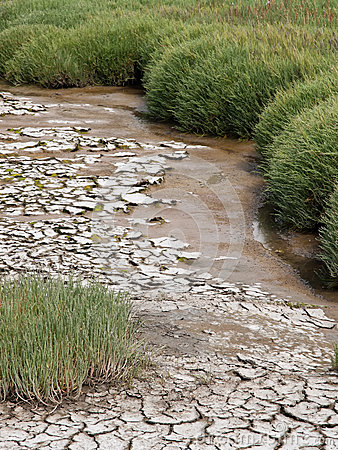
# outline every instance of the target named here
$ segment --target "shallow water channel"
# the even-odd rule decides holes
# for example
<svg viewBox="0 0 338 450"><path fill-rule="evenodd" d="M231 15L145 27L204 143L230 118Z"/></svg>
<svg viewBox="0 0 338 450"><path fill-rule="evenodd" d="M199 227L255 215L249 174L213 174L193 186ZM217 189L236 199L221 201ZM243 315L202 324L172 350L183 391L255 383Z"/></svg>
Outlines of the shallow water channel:
<svg viewBox="0 0 338 450"><path fill-rule="evenodd" d="M133 163L131 155L134 151L140 164L148 165L146 189L139 200L134 196L142 191L136 183L127 208L111 208L109 221L123 228L132 225L134 234L141 233L157 248L168 248L161 240L164 236L185 244L176 249L182 252L175 254L178 270L189 277L192 273L203 280L215 280L251 285L259 282L261 289L295 302L326 305L328 315L338 319L338 309L335 301L336 293L321 289L317 283L311 289L312 273L317 266L313 258L313 236L295 235L282 236L271 226L266 209L260 209L260 199L264 184L257 170L257 156L252 142L240 142L235 140L203 137L180 133L170 125L151 123L142 118L142 113L147 111L142 90L124 88L92 87L81 89L55 90L45 90L35 87L12 87L2 83L0 91L8 91L20 98L28 98L35 104L46 105L46 109L33 114L7 115L0 119L1 133L11 129L29 129L22 136L24 142L40 136L36 132L36 128L51 129L71 127L87 129L84 136L104 138L113 136L122 140L119 145L121 149L120 170L131 178L134 168L127 166ZM104 154L100 160L100 165L94 166L95 153L90 151L90 145L81 152L82 157L76 162L83 163L80 172L82 176L109 177L113 159ZM54 153L60 161L76 154L61 146ZM54 217L52 212L45 209L43 213L36 210L36 219L43 220ZM172 273L166 264L172 257L167 250L168 261L163 260L161 271L162 276ZM81 218L94 217L96 212L88 208ZM35 149L33 157L46 158L45 150L40 153ZM171 282L166 281L167 291L177 289ZM25 214L16 213L18 221L25 221ZM136 141L136 146L121 142L128 139ZM203 287L194 282L194 289L203 291ZM51 174L61 168L50 167ZM28 133L31 126L35 129L34 133ZM143 272L152 273L148 266ZM121 271L126 270L121 261ZM27 157L32 156L26 151Z"/></svg>

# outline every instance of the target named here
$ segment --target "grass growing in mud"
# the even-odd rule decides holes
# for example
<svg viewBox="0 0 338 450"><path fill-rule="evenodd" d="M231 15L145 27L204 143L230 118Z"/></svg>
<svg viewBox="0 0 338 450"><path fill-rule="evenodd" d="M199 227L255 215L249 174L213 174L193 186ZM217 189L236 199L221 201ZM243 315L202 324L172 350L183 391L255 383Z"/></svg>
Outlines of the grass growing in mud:
<svg viewBox="0 0 338 450"><path fill-rule="evenodd" d="M338 223L338 181L336 181L334 190L327 202L326 208L322 220L323 225L320 231L321 248L323 253L322 258L326 263L331 279L331 285L334 287L338 287L338 241L337 237ZM338 353L337 355L337 367L338 365Z"/></svg>
<svg viewBox="0 0 338 450"><path fill-rule="evenodd" d="M18 398L30 401L37 400L43 402L58 402L65 396L78 396L85 383L113 381L118 382L130 381L145 364L145 357L140 344L136 339L137 324L132 315L131 303L124 293L115 294L99 283L93 282L86 286L82 285L80 281L71 279L66 282L60 279L44 278L38 275L20 277L14 281L4 280L0 286L0 399Z"/></svg>
<svg viewBox="0 0 338 450"><path fill-rule="evenodd" d="M275 138L279 136L289 125L294 118L305 109L312 108L322 101L338 95L337 73L336 69L332 69L325 72L321 71L317 76L311 77L307 74L306 79L292 84L285 90L280 90L274 98L264 110L260 117L259 122L255 129L254 135L257 148L264 158L264 163L269 163L270 158L274 155L269 152L274 149L272 144Z"/></svg>
<svg viewBox="0 0 338 450"><path fill-rule="evenodd" d="M274 203L278 208L278 217L283 224L300 230L305 229L314 229L319 223L327 200L335 188L335 179L338 171L337 148L337 131L338 97L336 96L312 108L305 110L291 121L288 128L273 141L271 153L273 154L267 174L269 182L269 192Z"/></svg>
<svg viewBox="0 0 338 450"><path fill-rule="evenodd" d="M164 50L156 52L147 68L144 82L146 90L149 111L152 119L175 120L181 129L204 134L208 133L221 136L230 135L242 138L251 138L253 129L259 120L259 116L268 102L279 89L285 88L292 82L317 73L332 64L326 48L320 53L313 51L317 44L307 32L293 35L293 31L283 27L273 27L266 25L251 29L229 26L224 28L217 34L201 36L181 42L169 43ZM303 47L306 41L308 45L304 51Z"/></svg>
<svg viewBox="0 0 338 450"><path fill-rule="evenodd" d="M326 139L314 138L311 114L304 113L337 95L338 76L334 69L337 65L337 10L335 0L237 0L122 0L3 0L0 9L0 76L15 84L36 83L48 87L83 86L87 84L118 85L142 83L146 90L149 112L154 120L172 120L183 130L222 136L229 135L245 139L255 137L262 159L264 173L270 182L269 199L283 224L300 229L329 229L332 212L324 214L327 203L322 201L319 184L309 196L302 197L312 182L313 174L318 171L318 178L333 186L337 177L337 152L330 147L337 130L332 125L325 127ZM331 275L335 264L330 246L338 239L337 231L332 231L328 240L324 231L320 234L324 261ZM296 194L288 195L289 178L294 180L297 172ZM306 158L299 150L304 143L311 144ZM318 139L320 154L314 150ZM330 110L336 121L338 112ZM287 130L296 131L294 139ZM325 188L325 195L331 193Z"/></svg>
<svg viewBox="0 0 338 450"><path fill-rule="evenodd" d="M279 223L284 227L300 230L311 230L318 231L321 250L319 256L325 264L327 272L323 277L329 287L338 287L338 204L337 200L338 164L337 137L338 109L337 105L338 95L337 73L333 72L294 85L284 92L280 92L262 114L261 120L256 128L257 142L263 158L263 173L268 182L268 199L275 208L275 214Z"/></svg>
<svg viewBox="0 0 338 450"><path fill-rule="evenodd" d="M15 84L30 83L36 83L49 88L70 87L81 87L89 84L116 85L131 84L138 76L139 63L142 58L142 49L144 42L148 42L157 25L154 21L133 14L131 19L125 17L124 22L119 18L100 18L91 20L67 31L60 28L45 26L43 32L34 36L17 50L13 57L4 64L2 71L7 79ZM12 30L15 35L16 30Z"/></svg>

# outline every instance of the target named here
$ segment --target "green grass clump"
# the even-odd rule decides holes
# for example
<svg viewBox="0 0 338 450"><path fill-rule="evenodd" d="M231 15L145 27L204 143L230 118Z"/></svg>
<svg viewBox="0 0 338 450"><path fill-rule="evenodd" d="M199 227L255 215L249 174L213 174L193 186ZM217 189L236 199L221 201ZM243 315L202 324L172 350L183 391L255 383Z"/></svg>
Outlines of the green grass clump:
<svg viewBox="0 0 338 450"><path fill-rule="evenodd" d="M15 54L19 51L23 45L28 43L31 40L38 36L49 32L53 33L58 31L58 28L54 26L44 25L20 25L12 27L6 29L0 33L0 76L5 76L6 70L6 64L9 60L13 58Z"/></svg>
<svg viewBox="0 0 338 450"><path fill-rule="evenodd" d="M89 21L66 32L61 28L40 34L21 47L14 57L6 63L6 78L14 84L29 83L37 83L48 88L69 87L79 87L89 84L114 85L122 85L132 82L136 77L138 62L141 57L142 47L159 23L149 19L135 15L122 19L118 17L108 19L102 18Z"/></svg>
<svg viewBox="0 0 338 450"><path fill-rule="evenodd" d="M323 72L314 78L310 78L290 85L288 89L279 91L260 116L260 120L255 129L254 137L258 149L263 156L267 164L272 155L269 154L269 150L273 149L272 143L274 139L286 129L292 118L300 113L305 109L314 107L317 104L330 98L330 97L338 94L338 75L336 69L329 71Z"/></svg>
<svg viewBox="0 0 338 450"><path fill-rule="evenodd" d="M298 230L309 229L316 229L328 198L334 189L338 174L337 141L338 106L337 97L333 97L311 109L307 109L293 119L285 131L274 140L269 151L273 154L266 176L269 183L268 189L269 199L276 209L276 214L279 222L284 226L288 226Z"/></svg>
<svg viewBox="0 0 338 450"><path fill-rule="evenodd" d="M175 117L183 130L187 131L192 130L198 133L226 136L228 135L243 138L251 138L253 129L259 120L259 114L277 91L299 77L302 70L299 64L291 59L283 59L278 56L268 56L258 52L253 56L249 48L234 46L222 47L214 54L209 54L205 60L198 63L188 75L178 95Z"/></svg>
<svg viewBox="0 0 338 450"><path fill-rule="evenodd" d="M186 34L187 42L178 41L167 42L164 51L161 49L154 52L151 62L146 68L146 73L143 82L147 92L147 106L151 117L157 120L171 120L175 119L175 111L177 104L177 96L187 74L199 58L204 58L212 50L213 44L209 37L204 34L200 37L194 40L195 29L191 29L191 33Z"/></svg>
<svg viewBox="0 0 338 450"><path fill-rule="evenodd" d="M58 28L55 30L51 30L36 36L24 45L18 51L13 58L6 62L5 67L6 75L6 79L14 84L33 83L39 84L44 87L54 88L65 87L79 87L84 86L90 82L88 71L82 66L80 66L75 54L72 51L72 36L64 33L64 30ZM69 49L67 52L67 45Z"/></svg>
<svg viewBox="0 0 338 450"><path fill-rule="evenodd" d="M292 82L318 72L332 63L325 48L322 53L314 50L315 43L307 33L292 28L264 27L251 28L227 26L216 30L213 34L205 33L198 37L189 36L183 41L171 44L160 54L155 51L152 61L146 68L144 83L147 93L147 101L150 117L159 120L174 120L182 130L215 135L231 135L243 138L251 137L252 131L259 120L259 116L268 102L279 89L285 88ZM306 40L306 50L302 49Z"/></svg>
<svg viewBox="0 0 338 450"><path fill-rule="evenodd" d="M338 184L337 182L335 188L327 204L325 212L321 218L323 225L320 231L320 242L322 253L321 258L324 262L328 270L329 275L331 279L329 283L333 286L338 286ZM338 367L338 358L337 360L337 369Z"/></svg>
<svg viewBox="0 0 338 450"><path fill-rule="evenodd" d="M78 396L84 383L103 382L121 382L130 380L144 364L145 359L139 343L136 342L137 322L133 319L131 304L127 296L122 293L115 294L99 283L93 282L86 287L78 280L45 279L41 275L21 276L15 280L4 280L0 285L0 399L18 398L30 401L37 400L43 402L58 402L65 396Z"/></svg>

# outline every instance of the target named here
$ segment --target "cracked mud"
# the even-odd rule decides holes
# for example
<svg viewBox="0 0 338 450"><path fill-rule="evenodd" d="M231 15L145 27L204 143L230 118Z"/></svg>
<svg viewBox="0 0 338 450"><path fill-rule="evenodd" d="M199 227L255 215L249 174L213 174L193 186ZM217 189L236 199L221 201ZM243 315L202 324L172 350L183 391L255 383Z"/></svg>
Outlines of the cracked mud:
<svg viewBox="0 0 338 450"><path fill-rule="evenodd" d="M335 321L326 315L320 307L291 301L266 289L258 282L235 281L228 275L240 263L243 229L233 238L234 217L241 219L238 203L221 171L208 174L189 173L189 166L194 167L192 153L203 146L169 140L147 141L96 134L83 121L48 120L54 125L37 127L36 123L59 110L62 104L42 104L4 92L0 94L1 133L0 138L0 270L4 276L15 277L17 273L37 270L65 276L75 274L89 280L94 277L117 289L129 289L133 296L136 314L144 321L142 333L152 346L156 355L154 368L127 388L97 387L87 389L76 401L65 401L58 409L7 402L0 405L0 449L240 449L338 449L338 427L337 376L330 371L331 342L323 332L335 333ZM201 202L190 208L185 196L198 198L196 184L212 186L214 196L207 201L222 205L226 202L227 219L221 218L223 245L213 246L211 235L219 230L218 224L211 230L203 224L209 217ZM197 244L192 226L181 230L176 208L187 214L202 214L197 221L201 241L205 238L209 245ZM187 173L185 192L175 196L177 189L167 189L166 179L178 173ZM13 116L26 119L13 127ZM221 196L220 189L228 190L226 200Z"/></svg>

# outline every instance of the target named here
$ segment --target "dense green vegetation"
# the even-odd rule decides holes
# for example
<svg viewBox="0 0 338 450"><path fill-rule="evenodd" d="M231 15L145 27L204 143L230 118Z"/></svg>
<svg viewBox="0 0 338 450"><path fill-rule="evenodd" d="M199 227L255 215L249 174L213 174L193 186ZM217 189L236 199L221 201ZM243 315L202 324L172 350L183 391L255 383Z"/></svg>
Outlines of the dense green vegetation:
<svg viewBox="0 0 338 450"><path fill-rule="evenodd" d="M17 398L30 401L57 402L64 396L77 396L81 391L83 384L95 381L109 381L120 382L130 380L145 363L145 357L140 344L136 341L137 324L132 316L131 305L125 294L115 294L100 284L93 282L87 286L76 280L65 281L35 275L14 280L1 281L0 290L0 399Z"/></svg>
<svg viewBox="0 0 338 450"><path fill-rule="evenodd" d="M338 258L338 241L337 237L338 223L338 184L336 180L335 188L327 203L327 207L322 221L324 225L320 231L321 243L323 254L323 258L327 266L332 279L331 283L333 283L337 288Z"/></svg>
<svg viewBox="0 0 338 450"><path fill-rule="evenodd" d="M327 55L327 49L319 53L313 51L316 46L310 34L305 32L292 36L293 30L281 27L271 27L266 25L248 29L242 26L232 27L224 27L217 36L208 34L182 42L167 45L163 51L156 53L147 67L144 83L146 88L149 112L154 119L175 120L183 130L214 134L223 136L228 135L244 138L251 138L253 129L259 120L259 115L269 101L279 89L287 87L291 82L319 72L330 66L331 62ZM307 48L303 49L303 41L307 41Z"/></svg>
<svg viewBox="0 0 338 450"><path fill-rule="evenodd" d="M296 229L314 229L319 223L327 200L334 189L337 172L337 132L338 96L334 96L326 101L321 102L313 108L306 109L294 118L283 132L274 139L270 151L272 155L266 175L269 181L269 190L272 201L277 207L279 220L285 225L291 226Z"/></svg>
<svg viewBox="0 0 338 450"><path fill-rule="evenodd" d="M337 35L337 13L334 0L239 0L235 2L228 0L98 0L3 0L0 9L0 76L14 83L36 83L48 87L66 87L93 84L119 85L141 83L145 87L150 115L154 120L174 120L182 130L255 139L262 156L263 172L269 182L268 199L275 207L277 217L282 225L298 229L328 229L337 206L328 206L327 197L333 190L338 174L337 151L335 142L337 113L332 101L337 95ZM324 261L332 277L338 276L331 249L337 238L337 229L320 233ZM313 115L319 119L314 123Z"/></svg>
<svg viewBox="0 0 338 450"><path fill-rule="evenodd" d="M286 90L282 90L277 93L274 99L263 111L254 133L257 146L264 159L268 170L268 163L273 155L269 152L275 148L272 144L274 139L286 129L294 118L305 109L312 108L321 102L338 95L338 91L337 74L335 69L330 69L324 72L321 71L318 76L313 78L307 76L305 80L290 84Z"/></svg>

